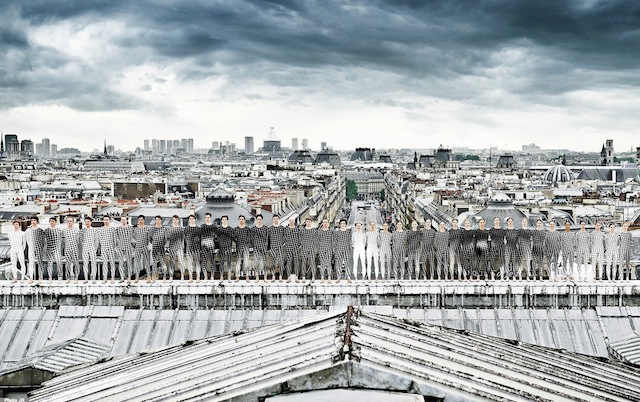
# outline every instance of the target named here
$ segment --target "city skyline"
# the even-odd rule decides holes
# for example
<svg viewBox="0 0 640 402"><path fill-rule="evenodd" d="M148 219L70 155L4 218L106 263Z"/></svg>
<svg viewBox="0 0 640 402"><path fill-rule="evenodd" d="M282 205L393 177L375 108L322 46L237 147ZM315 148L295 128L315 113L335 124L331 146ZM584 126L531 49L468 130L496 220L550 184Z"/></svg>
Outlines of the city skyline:
<svg viewBox="0 0 640 402"><path fill-rule="evenodd" d="M6 23L0 30L3 96L0 102L0 130L37 142L49 137L61 148L99 149L102 138L124 150L133 150L148 138L194 138L195 148L208 148L213 141L231 141L243 149L244 137L254 137L257 147L274 126L284 147L294 138L307 138L311 149L319 149L321 141L339 151L365 146L375 148L435 148L439 146L519 150L523 144L535 143L543 149L599 150L606 139L614 138L616 150L625 151L638 147L640 94L637 78L640 4L613 1L547 3L467 2L334 2L312 3L264 2L227 2L198 4L137 2L6 2L0 5Z"/></svg>

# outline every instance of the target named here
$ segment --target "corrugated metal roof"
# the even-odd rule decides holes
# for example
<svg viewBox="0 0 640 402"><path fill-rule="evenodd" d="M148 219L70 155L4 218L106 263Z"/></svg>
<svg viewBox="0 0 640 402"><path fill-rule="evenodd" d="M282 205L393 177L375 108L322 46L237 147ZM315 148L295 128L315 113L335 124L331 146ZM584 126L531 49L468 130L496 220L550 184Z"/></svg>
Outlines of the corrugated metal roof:
<svg viewBox="0 0 640 402"><path fill-rule="evenodd" d="M621 361L636 365L640 365L640 335L636 331L632 336L626 339L613 343L609 345L609 351L611 355Z"/></svg>
<svg viewBox="0 0 640 402"><path fill-rule="evenodd" d="M79 369L45 382L44 387L30 394L30 401L87 401L110 400L130 401L258 399L274 395L323 389L340 388L382 389L437 398L463 400L498 400L609 401L640 400L639 370L617 362L456 330L356 310L329 313L284 323L183 344L149 353L134 354Z"/></svg>

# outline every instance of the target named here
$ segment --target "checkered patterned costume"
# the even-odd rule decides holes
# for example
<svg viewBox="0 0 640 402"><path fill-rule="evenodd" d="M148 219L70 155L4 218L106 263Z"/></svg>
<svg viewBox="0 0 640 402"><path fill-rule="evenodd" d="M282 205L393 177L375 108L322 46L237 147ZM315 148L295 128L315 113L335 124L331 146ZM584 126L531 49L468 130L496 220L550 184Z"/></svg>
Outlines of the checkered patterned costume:
<svg viewBox="0 0 640 402"><path fill-rule="evenodd" d="M151 264L150 258L151 258L149 247L151 241L150 232L150 228L147 226L140 227L135 225L133 233L133 242L135 246L134 258L135 274L136 279L138 279L140 274L143 270L148 271Z"/></svg>
<svg viewBox="0 0 640 402"><path fill-rule="evenodd" d="M379 250L380 270L380 274L382 279L388 279L389 275L392 265L392 233L382 231L379 235L380 243Z"/></svg>
<svg viewBox="0 0 640 402"><path fill-rule="evenodd" d="M177 227L172 226L167 228L166 235L169 260L168 258L168 267L169 277L173 278L175 272L178 271L182 280L183 277L185 264L184 255L184 238L185 228L177 226Z"/></svg>
<svg viewBox="0 0 640 402"><path fill-rule="evenodd" d="M392 267L394 275L394 280L404 279L405 269L405 263L407 244L407 231L394 231L392 234Z"/></svg>
<svg viewBox="0 0 640 402"><path fill-rule="evenodd" d="M407 253L408 257L407 278L409 279L413 278L418 279L419 275L420 263L420 255L422 234L419 229L415 230L411 230L407 231Z"/></svg>
<svg viewBox="0 0 640 402"><path fill-rule="evenodd" d="M561 250L562 254L563 264L562 272L558 273L564 277L573 277L574 266L575 260L576 237L573 232L569 232L563 231L561 234Z"/></svg>
<svg viewBox="0 0 640 402"><path fill-rule="evenodd" d="M284 231L284 249L285 247L284 264L286 277L289 278L293 273L297 278L299 275L300 249L301 246L299 234L299 229L296 227L292 228L287 226Z"/></svg>
<svg viewBox="0 0 640 402"><path fill-rule="evenodd" d="M343 270L345 276L351 278L351 273L349 263L352 249L351 240L351 231L348 229L342 230L338 229L334 231L333 241L334 243L334 248L335 270L339 279L342 275Z"/></svg>
<svg viewBox="0 0 640 402"><path fill-rule="evenodd" d="M489 246L489 230L487 229L482 230L478 228L474 230L475 244L475 254L476 260L475 264L474 276L486 275L490 275L490 262L491 256Z"/></svg>
<svg viewBox="0 0 640 402"><path fill-rule="evenodd" d="M268 265L267 261L268 239L268 230L267 226L260 226L262 227L255 226L251 228L252 236L253 251L254 261L254 269L257 275L265 274L264 270Z"/></svg>
<svg viewBox="0 0 640 402"><path fill-rule="evenodd" d="M202 249L201 251L204 256L205 264L202 268L204 273L210 272L211 278L213 278L215 271L215 251L216 247L215 243L216 239L216 228L213 224L207 225L206 223L201 225L201 245Z"/></svg>
<svg viewBox="0 0 640 402"><path fill-rule="evenodd" d="M420 258L421 262L422 270L420 276L424 278L429 278L433 279L435 272L435 249L434 240L436 232L432 227L422 229L421 256Z"/></svg>
<svg viewBox="0 0 640 402"><path fill-rule="evenodd" d="M98 230L92 227L88 228L84 227L80 232L80 244L82 252L83 270L85 280L89 279L89 266L91 266L90 275L91 280L97 280L97 252L99 245L99 235Z"/></svg>
<svg viewBox="0 0 640 402"><path fill-rule="evenodd" d="M322 279L326 278L331 280L332 272L332 268L331 266L333 254L333 232L330 228L325 229L321 228L317 230L317 234L318 250L320 266L320 276Z"/></svg>
<svg viewBox="0 0 640 402"><path fill-rule="evenodd" d="M103 279L107 281L107 273L108 269L107 264L110 268L110 277L115 279L115 272L116 268L115 263L116 257L115 228L111 227L103 227L99 229L99 239L101 256L103 261L102 266L102 271Z"/></svg>
<svg viewBox="0 0 640 402"><path fill-rule="evenodd" d="M366 235L366 264L367 278L371 279L373 274L373 278L379 278L379 233L377 230L373 231L367 230ZM374 269L372 271L372 264Z"/></svg>
<svg viewBox="0 0 640 402"><path fill-rule="evenodd" d="M20 267L21 277L24 278L26 269L25 258L24 254L26 247L26 239L25 232L21 231L17 231L12 230L8 235L10 247L10 255L12 280L17 280L18 278L17 271L18 273L18 262L20 263Z"/></svg>
<svg viewBox="0 0 640 402"><path fill-rule="evenodd" d="M436 259L436 264L435 275L437 275L437 279L441 279L443 274L446 280L447 268L447 260L449 252L449 232L445 230L444 232L437 231L434 235L434 251Z"/></svg>
<svg viewBox="0 0 640 402"><path fill-rule="evenodd" d="M606 276L608 280L616 280L618 277L618 272L617 268L619 247L620 239L620 235L617 233L609 234L611 233L606 233L604 238L605 250Z"/></svg>
<svg viewBox="0 0 640 402"><path fill-rule="evenodd" d="M461 232L461 258L463 270L463 275L465 278L473 275L475 251L475 231L471 229L462 229Z"/></svg>
<svg viewBox="0 0 640 402"><path fill-rule="evenodd" d="M458 279L462 278L462 264L461 251L462 233L461 229L449 229L449 273L451 278L454 278L456 263L457 265L457 271Z"/></svg>
<svg viewBox="0 0 640 402"><path fill-rule="evenodd" d="M364 232L359 232L353 229L352 234L351 243L353 247L352 257L352 263L353 275L354 279L358 279L358 262L360 262L362 269L362 276L364 279L366 267L366 236Z"/></svg>
<svg viewBox="0 0 640 402"><path fill-rule="evenodd" d="M234 238L236 242L237 261L236 264L236 277L239 277L243 273L248 275L250 268L250 249L252 246L252 234L251 229L247 226L243 227L236 227L234 230Z"/></svg>
<svg viewBox="0 0 640 402"><path fill-rule="evenodd" d="M231 277L231 266L234 229L230 226L216 226L215 231L218 239L219 247L219 254L220 264L221 278L223 273L227 271L227 278L230 279Z"/></svg>
<svg viewBox="0 0 640 402"><path fill-rule="evenodd" d="M624 280L626 270L629 279L631 279L631 271L630 260L631 250L632 236L630 232L624 232L624 231L620 233L619 252L619 268L622 273Z"/></svg>
<svg viewBox="0 0 640 402"><path fill-rule="evenodd" d="M548 231L545 236L544 243L544 255L548 265L549 279L555 279L561 275L558 268L559 257L561 249L562 237L561 233L554 230L555 231Z"/></svg>
<svg viewBox="0 0 640 402"><path fill-rule="evenodd" d="M271 257L271 261L270 268L275 275L276 267L278 270L282 276L283 265L284 267L283 256L284 236L285 228L279 225L274 227L273 225L268 228L269 252Z"/></svg>
<svg viewBox="0 0 640 402"><path fill-rule="evenodd" d="M597 279L602 279L603 275L604 257L604 233L601 231L594 231L590 233L590 241L591 257L592 269Z"/></svg>
<svg viewBox="0 0 640 402"><path fill-rule="evenodd" d="M134 272L134 264L133 264L135 252L133 237L134 228L130 225L117 227L115 229L115 241L116 251L119 261L118 267L121 279L128 279L130 280ZM124 267L126 263L127 268L126 273Z"/></svg>
<svg viewBox="0 0 640 402"><path fill-rule="evenodd" d="M501 228L494 228L489 229L490 243L491 264L491 269L495 276L499 274L502 279L504 278L504 270L505 248L505 229Z"/></svg>
<svg viewBox="0 0 640 402"><path fill-rule="evenodd" d="M154 277L158 276L158 263L162 273L166 278L167 268L165 260L165 252L167 228L163 226L158 227L154 226L150 228L149 234L152 246L151 255L152 259L151 270Z"/></svg>
<svg viewBox="0 0 640 402"><path fill-rule="evenodd" d="M518 263L519 259L518 240L518 229L513 229L505 228L505 256L504 254L505 261L504 263L505 267L505 273L507 278L513 278L516 274L517 271L515 267Z"/></svg>
<svg viewBox="0 0 640 402"><path fill-rule="evenodd" d="M575 233L576 243L577 267L577 277L581 280L586 280L587 276L587 272L590 255L590 243L591 245L590 237L590 233L585 231L579 231Z"/></svg>
<svg viewBox="0 0 640 402"><path fill-rule="evenodd" d="M62 229L63 239L63 245L65 261L65 268L67 279L78 279L79 275L80 263L79 261L80 257L79 249L80 251L80 230L76 227L66 227Z"/></svg>
<svg viewBox="0 0 640 402"><path fill-rule="evenodd" d="M317 245L317 229L304 227L299 230L301 247L300 251L301 255L301 276L304 278L315 278Z"/></svg>
<svg viewBox="0 0 640 402"><path fill-rule="evenodd" d="M528 279L531 275L532 245L533 230L526 228L527 229L522 228L518 230L518 249L520 260L521 267L517 271L520 277L521 277L523 270L525 273Z"/></svg>
<svg viewBox="0 0 640 402"><path fill-rule="evenodd" d="M30 226L25 232L28 252L28 259L27 276L30 278L35 279L36 269L36 263L39 279L43 279L43 253L45 244L44 231L40 228L34 228Z"/></svg>
<svg viewBox="0 0 640 402"><path fill-rule="evenodd" d="M540 230L536 229L532 231L532 253L533 261L532 274L535 280L536 275L542 279L544 272L544 247L546 234L546 230Z"/></svg>
<svg viewBox="0 0 640 402"><path fill-rule="evenodd" d="M195 277L199 279L201 271L201 265L200 261L201 257L201 228L197 226L187 226L184 230L185 251L186 259L186 266L191 279L194 273L194 264L195 266Z"/></svg>
<svg viewBox="0 0 640 402"><path fill-rule="evenodd" d="M61 279L63 275L62 260L62 231L58 228L49 228L44 229L45 237L45 245L47 260L48 261L47 266L48 277L53 280L53 264L56 263L57 273L57 278Z"/></svg>

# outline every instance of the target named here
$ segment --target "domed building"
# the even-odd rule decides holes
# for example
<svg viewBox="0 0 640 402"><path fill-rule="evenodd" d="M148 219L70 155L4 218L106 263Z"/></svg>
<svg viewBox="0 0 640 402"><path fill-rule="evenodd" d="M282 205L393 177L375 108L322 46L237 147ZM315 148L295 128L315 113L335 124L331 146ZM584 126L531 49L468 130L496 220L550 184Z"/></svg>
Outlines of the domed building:
<svg viewBox="0 0 640 402"><path fill-rule="evenodd" d="M493 227L493 221L495 217L500 218L501 224L504 229L506 226L506 221L509 217L513 218L515 227L520 229L522 219L527 217L524 213L514 206L513 202L510 197L503 193L497 193L489 200L487 208L484 209L473 215L476 226L481 217L485 219L487 228ZM463 226L463 222L460 222L460 226Z"/></svg>
<svg viewBox="0 0 640 402"><path fill-rule="evenodd" d="M542 179L545 181L554 185L558 183L562 183L571 181L573 179L573 175L569 169L565 166L561 164L553 167L549 169L543 174Z"/></svg>

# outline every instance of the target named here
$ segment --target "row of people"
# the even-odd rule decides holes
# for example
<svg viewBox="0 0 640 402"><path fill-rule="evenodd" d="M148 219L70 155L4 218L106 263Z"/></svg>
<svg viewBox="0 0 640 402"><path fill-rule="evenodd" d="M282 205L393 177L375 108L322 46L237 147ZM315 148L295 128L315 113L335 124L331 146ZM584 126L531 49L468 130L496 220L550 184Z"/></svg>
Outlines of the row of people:
<svg viewBox="0 0 640 402"><path fill-rule="evenodd" d="M19 275L26 280L43 279L46 273L53 279L55 263L58 279L78 280L81 267L85 279L115 280L117 271L119 278L138 281L141 273L146 272L149 282L159 277L172 279L177 271L182 279L213 278L216 273L222 278L261 277L294 277L303 279L377 278L412 279L523 278L547 277L554 279L578 277L583 280L589 277L618 279L625 265L629 273L631 236L626 223L619 234L612 224L604 234L598 222L594 231L587 232L582 221L580 231L573 233L567 221L564 232L557 232L553 221L547 231L539 220L534 231L528 228L528 219L523 219L521 229L516 229L512 218L507 219L507 227L502 229L500 219L496 217L490 230L482 218L477 229L472 229L470 220L466 220L461 230L455 218L449 231L441 221L435 231L428 219L422 231L415 220L407 231L398 222L393 233L385 222L380 231L375 222L370 222L366 231L359 221L352 231L342 219L337 229L331 229L326 218L316 230L309 217L300 229L292 218L286 226L280 226L279 215L274 215L271 226L264 225L262 215L257 215L255 227L247 227L244 216L238 216L239 226L229 227L227 216L221 216L221 225L213 225L211 214L205 214L205 223L198 227L195 216L190 216L186 227L181 226L178 216L173 217L171 226L163 226L161 216L155 216L153 226L146 226L144 216L137 217L137 226L130 226L127 217L121 217L119 226L114 227L109 216L102 217L103 227L95 228L90 217L85 218L82 231L77 228L73 217L68 217L64 229L58 229L55 218L50 219L48 229L40 229L37 217L31 218L31 224L24 233L18 220L14 222L14 229L9 235L11 247L12 277L16 281ZM97 255L102 258L102 273L98 272ZM587 268L590 261L596 270L590 276ZM29 264L25 266L25 248Z"/></svg>

